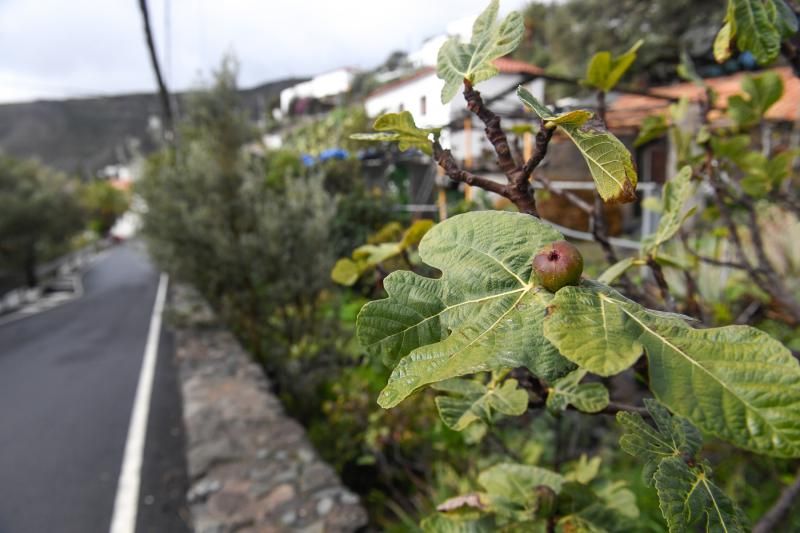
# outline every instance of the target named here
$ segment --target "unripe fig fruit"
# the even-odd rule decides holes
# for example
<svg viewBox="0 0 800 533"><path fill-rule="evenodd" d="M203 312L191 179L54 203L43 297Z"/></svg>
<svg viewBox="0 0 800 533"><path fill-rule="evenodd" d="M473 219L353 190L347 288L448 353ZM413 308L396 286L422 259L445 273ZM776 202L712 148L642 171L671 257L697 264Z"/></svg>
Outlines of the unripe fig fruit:
<svg viewBox="0 0 800 533"><path fill-rule="evenodd" d="M533 260L532 266L541 286L552 292L556 292L561 288L568 285L578 285L583 271L583 257L577 248L569 242L562 240L548 244L537 253Z"/></svg>

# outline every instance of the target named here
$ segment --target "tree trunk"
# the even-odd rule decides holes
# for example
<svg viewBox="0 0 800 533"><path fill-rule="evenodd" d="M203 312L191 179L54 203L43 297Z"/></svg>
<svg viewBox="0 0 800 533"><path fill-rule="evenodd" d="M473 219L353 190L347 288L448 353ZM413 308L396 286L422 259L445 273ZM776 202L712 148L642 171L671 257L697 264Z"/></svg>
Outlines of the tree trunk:
<svg viewBox="0 0 800 533"><path fill-rule="evenodd" d="M36 287L38 285L37 266L37 257L35 243L32 243L28 245L24 260L23 266L25 277L25 282L27 287L32 288Z"/></svg>

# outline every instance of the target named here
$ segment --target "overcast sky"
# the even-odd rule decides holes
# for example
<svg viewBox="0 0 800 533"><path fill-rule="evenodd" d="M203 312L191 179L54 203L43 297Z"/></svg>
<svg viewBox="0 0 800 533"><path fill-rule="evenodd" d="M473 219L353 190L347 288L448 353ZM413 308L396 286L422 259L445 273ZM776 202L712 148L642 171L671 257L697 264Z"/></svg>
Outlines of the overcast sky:
<svg viewBox="0 0 800 533"><path fill-rule="evenodd" d="M443 32L448 22L479 13L489 1L485 0L148 0L158 48L172 88L184 89L193 85L217 65L225 52L233 51L241 63L240 85L246 87L283 77L311 75L342 66L370 68L382 62L392 50L414 50L424 38ZM155 90L155 85L144 42L138 0L0 0L0 102L19 101L41 98L59 98ZM501 0L502 12L525 6L526 0ZM171 22L167 40L167 17Z"/></svg>

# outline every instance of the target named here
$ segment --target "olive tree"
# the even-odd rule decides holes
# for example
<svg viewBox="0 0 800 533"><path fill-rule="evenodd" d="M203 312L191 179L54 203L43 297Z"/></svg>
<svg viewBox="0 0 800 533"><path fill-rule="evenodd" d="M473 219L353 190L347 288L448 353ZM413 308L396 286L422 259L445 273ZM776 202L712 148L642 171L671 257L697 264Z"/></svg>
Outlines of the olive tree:
<svg viewBox="0 0 800 533"><path fill-rule="evenodd" d="M78 197L78 185L64 176L33 161L19 160L4 156L0 160L0 257L3 267L22 278L27 286L34 287L38 284L37 268L43 260L51 259L69 249L69 239L82 229L84 220Z"/></svg>
<svg viewBox="0 0 800 533"><path fill-rule="evenodd" d="M138 189L147 205L144 221L144 232L155 258L168 270L196 287L227 317L249 345L256 356L265 356L265 346L291 344L314 330L318 322L315 315L320 293L329 283L327 274L333 262L326 245L335 208L322 185L322 176L315 174L273 176L271 164L272 158L263 156L255 134L239 104L235 81L236 69L232 62L226 60L211 90L197 92L190 101L186 119L180 129L179 142L150 159Z"/></svg>

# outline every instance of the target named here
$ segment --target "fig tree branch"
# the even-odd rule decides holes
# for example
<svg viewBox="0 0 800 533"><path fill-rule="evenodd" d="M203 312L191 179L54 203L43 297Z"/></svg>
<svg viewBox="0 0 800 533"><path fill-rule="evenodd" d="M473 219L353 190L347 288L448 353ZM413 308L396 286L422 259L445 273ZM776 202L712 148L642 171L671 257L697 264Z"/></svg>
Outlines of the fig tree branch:
<svg viewBox="0 0 800 533"><path fill-rule="evenodd" d="M669 287L660 264L651 256L647 256L647 264L652 272L666 307L668 311L675 311L675 303L670 291Z"/></svg>
<svg viewBox="0 0 800 533"><path fill-rule="evenodd" d="M543 160L546 155L550 140L551 140L555 130L555 128L545 128L543 121L540 121L540 128L535 137L535 144L534 151L530 159L523 166L521 179L528 180L533 172Z"/></svg>
<svg viewBox="0 0 800 533"><path fill-rule="evenodd" d="M712 199L735 247L739 262L762 289L787 313L786 322L792 325L800 324L800 303L793 297L767 256L764 246L755 204L752 199L731 189L730 185L725 182L720 175L718 162L712 146L709 142L705 147L704 171L714 191ZM756 264L750 261L734 220L731 208L726 200L730 200L736 205L743 207L747 213L750 224L751 239L756 256ZM705 126L710 123L709 115L711 98L710 89L706 89L706 99L702 102L701 116Z"/></svg>
<svg viewBox="0 0 800 533"><path fill-rule="evenodd" d="M685 231L681 231L680 236L686 252L699 261L715 266L724 267L747 271L752 267L748 265L738 262L717 259L715 258L703 255L694 250L688 240L688 236Z"/></svg>
<svg viewBox="0 0 800 533"><path fill-rule="evenodd" d="M753 533L766 533L778 531L778 527L795 504L800 496L800 469L798 472L792 484L784 489L779 498L769 510L755 525L753 529Z"/></svg>
<svg viewBox="0 0 800 533"><path fill-rule="evenodd" d="M449 178L455 181L477 186L483 189L500 195L509 198L507 189L504 185L487 178L476 175L460 168L454 157L449 149L444 149L438 141L433 142L433 155L438 164Z"/></svg>
<svg viewBox="0 0 800 533"><path fill-rule="evenodd" d="M505 173L511 182L512 180L511 175L516 172L522 172L513 157L507 137L501 126L501 119L485 105L479 91L475 90L471 83L465 79L463 94L467 103L467 108L481 120L485 126L485 130L486 136L494 148L497 158L498 167Z"/></svg>

